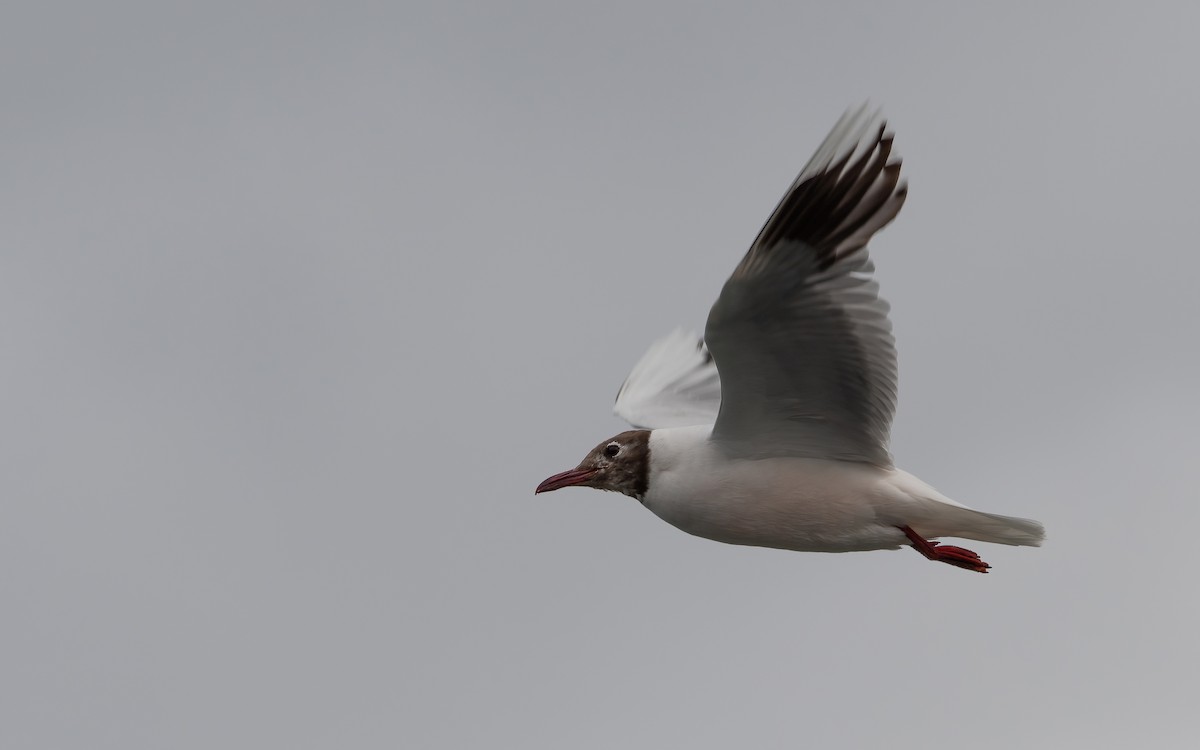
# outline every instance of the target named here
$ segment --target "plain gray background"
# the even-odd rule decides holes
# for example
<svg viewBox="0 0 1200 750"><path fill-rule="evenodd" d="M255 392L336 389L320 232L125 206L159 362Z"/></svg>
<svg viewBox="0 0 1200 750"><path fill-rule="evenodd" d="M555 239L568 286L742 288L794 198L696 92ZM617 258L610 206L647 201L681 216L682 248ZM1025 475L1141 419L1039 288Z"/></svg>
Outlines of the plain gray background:
<svg viewBox="0 0 1200 750"><path fill-rule="evenodd" d="M1197 5L1190 3L451 3L75 3L6 5L0 25L0 317L3 492L0 507L0 746L7 748L446 748L1186 747L1196 736L1200 617L1196 592L1197 296ZM986 577L927 562L909 550L824 556L725 546L682 535L625 497L577 489L534 497L533 486L621 428L610 402L649 341L680 324L700 330L712 299L782 192L844 108L868 98L886 108L911 185L909 204L872 246L899 340L902 386L893 444L899 463L962 502L1047 523L1045 548L976 547L995 569Z"/></svg>

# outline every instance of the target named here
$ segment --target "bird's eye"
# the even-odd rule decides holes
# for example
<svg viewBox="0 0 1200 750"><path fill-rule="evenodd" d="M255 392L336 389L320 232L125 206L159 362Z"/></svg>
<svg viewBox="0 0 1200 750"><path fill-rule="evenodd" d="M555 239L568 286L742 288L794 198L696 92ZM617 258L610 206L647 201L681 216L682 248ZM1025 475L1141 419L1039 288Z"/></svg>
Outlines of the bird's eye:
<svg viewBox="0 0 1200 750"><path fill-rule="evenodd" d="M617 456L620 452L620 446L616 443L609 443L605 448L604 453L607 457L612 458Z"/></svg>

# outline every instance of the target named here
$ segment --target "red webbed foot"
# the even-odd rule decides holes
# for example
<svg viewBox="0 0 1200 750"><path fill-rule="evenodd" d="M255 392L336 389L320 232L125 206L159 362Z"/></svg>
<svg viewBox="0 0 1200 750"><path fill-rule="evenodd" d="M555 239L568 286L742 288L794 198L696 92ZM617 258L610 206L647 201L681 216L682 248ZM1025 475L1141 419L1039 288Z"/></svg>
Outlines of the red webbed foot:
<svg viewBox="0 0 1200 750"><path fill-rule="evenodd" d="M924 539L908 526L899 527L911 541L913 548L928 559L942 562L962 568L981 573L987 573L990 566L980 558L978 554L970 550L956 546L946 545Z"/></svg>

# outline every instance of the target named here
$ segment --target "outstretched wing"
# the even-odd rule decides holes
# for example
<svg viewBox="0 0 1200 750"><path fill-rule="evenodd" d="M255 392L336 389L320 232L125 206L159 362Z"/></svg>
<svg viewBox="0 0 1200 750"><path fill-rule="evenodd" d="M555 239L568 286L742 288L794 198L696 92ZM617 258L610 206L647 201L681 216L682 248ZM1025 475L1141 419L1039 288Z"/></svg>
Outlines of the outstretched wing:
<svg viewBox="0 0 1200 750"><path fill-rule="evenodd" d="M721 388L719 377L711 356L699 337L682 329L677 330L653 343L633 369L618 393L614 410L616 414L637 428L652 429L714 423L720 406Z"/></svg>
<svg viewBox="0 0 1200 750"><path fill-rule="evenodd" d="M724 287L709 316L705 336L720 374L722 402L712 437L728 454L749 457L794 455L892 465L887 443L896 400L897 365L887 303L879 298L866 245L872 236L896 216L907 195L898 160L889 161L893 142L880 115L863 107L842 117L795 180Z"/></svg>

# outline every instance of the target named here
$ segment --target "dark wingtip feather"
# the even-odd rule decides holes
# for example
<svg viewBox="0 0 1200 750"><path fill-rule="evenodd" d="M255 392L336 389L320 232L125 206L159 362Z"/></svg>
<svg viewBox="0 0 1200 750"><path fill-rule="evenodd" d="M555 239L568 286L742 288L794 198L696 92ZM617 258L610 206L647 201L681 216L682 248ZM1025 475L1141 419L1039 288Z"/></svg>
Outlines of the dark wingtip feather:
<svg viewBox="0 0 1200 750"><path fill-rule="evenodd" d="M845 140L864 127L857 115L839 122L818 151L834 151L820 163L810 162L781 201L758 235L746 260L757 254L769 254L782 243L801 243L815 250L819 268L826 269L850 252L862 247L871 236L894 218L906 198L907 184L900 180L901 159L891 157L894 138L880 117L872 135L854 140ZM834 143L834 139L844 139L843 143Z"/></svg>

